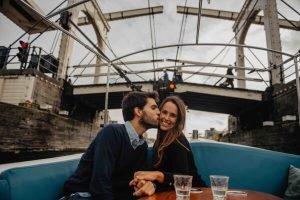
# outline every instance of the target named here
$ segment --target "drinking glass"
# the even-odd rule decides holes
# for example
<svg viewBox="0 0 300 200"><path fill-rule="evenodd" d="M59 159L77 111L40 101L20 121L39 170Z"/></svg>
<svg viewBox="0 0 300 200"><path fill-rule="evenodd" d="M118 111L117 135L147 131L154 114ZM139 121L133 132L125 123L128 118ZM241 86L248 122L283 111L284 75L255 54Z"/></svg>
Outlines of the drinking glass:
<svg viewBox="0 0 300 200"><path fill-rule="evenodd" d="M228 189L228 184L229 178L228 176L212 175L210 177L211 184L211 188L213 195L213 199L216 200L225 200L226 198L226 192Z"/></svg>
<svg viewBox="0 0 300 200"><path fill-rule="evenodd" d="M192 185L192 176L184 175L173 175L174 179L174 185L176 193L176 200L189 200L190 198L190 193Z"/></svg>

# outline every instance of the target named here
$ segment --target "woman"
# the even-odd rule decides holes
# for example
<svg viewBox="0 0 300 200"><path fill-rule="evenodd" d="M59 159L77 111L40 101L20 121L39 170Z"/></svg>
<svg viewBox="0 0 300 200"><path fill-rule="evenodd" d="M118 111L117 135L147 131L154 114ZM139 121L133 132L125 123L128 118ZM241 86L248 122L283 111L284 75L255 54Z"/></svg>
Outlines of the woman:
<svg viewBox="0 0 300 200"><path fill-rule="evenodd" d="M193 186L202 187L206 185L197 172L197 169L195 165L193 155L189 143L183 133L186 117L186 110L184 102L178 96L168 96L162 103L160 107L160 123L157 135L157 138L154 144L153 151L154 149L153 169L154 171L139 171L134 174L134 179L131 183L131 185L135 185L138 189L144 180L153 181L157 184L159 191L173 189L173 175L178 174L193 175Z"/></svg>

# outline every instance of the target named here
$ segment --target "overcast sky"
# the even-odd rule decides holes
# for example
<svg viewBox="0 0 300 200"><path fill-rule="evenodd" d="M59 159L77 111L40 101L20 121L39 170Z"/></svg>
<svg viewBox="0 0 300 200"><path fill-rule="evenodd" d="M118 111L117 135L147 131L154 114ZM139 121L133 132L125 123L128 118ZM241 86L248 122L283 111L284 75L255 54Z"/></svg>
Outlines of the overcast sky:
<svg viewBox="0 0 300 200"><path fill-rule="evenodd" d="M109 22L111 29L108 33L107 38L117 56L144 49L151 47L150 23L149 15L144 17L134 18ZM164 1L160 0L150 0L150 6L164 5L163 14L154 15L154 23L156 44L159 46L178 43L182 19L184 15L176 13L176 5L184 6L187 1L187 6L198 7L199 0ZM229 21L202 17L200 25L199 43L228 43L234 36L232 29L233 21ZM224 130L227 126L227 115L221 114L209 113L198 111L188 111L186 131L190 133L193 129L197 129L201 132L213 126L218 130ZM203 62L210 62L223 47L204 47L182 48L179 59ZM148 0L98 0L100 7L104 13L148 7ZM8 19L0 13L0 45L7 46L24 32L16 26ZM280 32L283 51L294 54L300 48L300 36L299 32L281 29ZM209 5L207 0L203 0L203 8L216 9L239 12L244 2L243 0L211 0ZM246 38L246 44L255 46L266 47L264 28L259 25L252 25ZM183 40L183 43L195 43L196 39L197 16L187 16ZM59 46L53 46L54 36L57 31L55 31L45 34L35 42L35 46L43 46L48 52L53 51L54 55L57 54ZM235 59L235 50L232 48L226 50L215 59L213 63L224 64L228 65L234 63ZM282 13L289 19L299 21L300 17L279 0L277 0L278 10ZM200 83L213 84L219 79L215 78L202 76L194 76L188 79L188 75L184 76L185 81ZM47 1L43 0L35 0L46 14L62 1L60 0ZM73 57L71 64L76 65L88 51L80 46L79 44L75 44ZM160 50L156 52L158 59L175 59L176 55L176 48ZM124 59L127 60L135 60L152 59L152 51L141 54ZM254 89L265 90L265 83L247 83L247 88ZM300 0L284 0L297 10L300 11ZM86 34L95 42L95 35L90 27L81 27ZM224 74L226 69L206 68L202 71L220 74ZM256 68L262 68L261 64L248 52L246 52ZM255 52L263 64L267 65L266 55L263 53ZM114 110L110 112L112 118L121 121L120 112ZM115 58L107 47L105 52L111 59ZM143 76L144 79L153 79L153 74L148 74ZM140 77L133 75L129 77L133 80L142 80ZM142 66L143 69L149 69L153 68L152 64ZM172 63L161 63L158 67L162 67L166 65L172 65ZM137 70L140 66L128 66L133 70ZM79 80L79 83L87 83L91 80ZM92 54L84 62L88 63L91 60ZM112 79L111 83L118 81L123 81L120 79ZM253 73L248 77L257 77L257 74ZM163 74L159 73L155 75L158 79ZM268 79L268 74L263 74L264 79ZM25 36L24 40L28 40L29 36ZM245 64L250 66L250 62ZM75 34L82 38L78 33ZM34 38L33 34L30 39Z"/></svg>

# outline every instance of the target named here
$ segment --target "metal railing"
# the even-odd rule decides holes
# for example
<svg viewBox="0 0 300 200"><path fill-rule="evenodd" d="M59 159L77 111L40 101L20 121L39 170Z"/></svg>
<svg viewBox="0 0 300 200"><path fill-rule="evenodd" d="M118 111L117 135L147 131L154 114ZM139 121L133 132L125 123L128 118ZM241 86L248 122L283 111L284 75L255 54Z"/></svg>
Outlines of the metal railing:
<svg viewBox="0 0 300 200"><path fill-rule="evenodd" d="M0 70L2 70L19 69L20 71L28 69L35 69L49 76L52 76L52 78L57 78L58 67L59 63L58 64L58 59L53 56L45 51L40 47L33 46L28 49L26 54L24 58L25 59L21 61L17 56L18 52L18 48L6 48L0 49L1 53L0 54Z"/></svg>

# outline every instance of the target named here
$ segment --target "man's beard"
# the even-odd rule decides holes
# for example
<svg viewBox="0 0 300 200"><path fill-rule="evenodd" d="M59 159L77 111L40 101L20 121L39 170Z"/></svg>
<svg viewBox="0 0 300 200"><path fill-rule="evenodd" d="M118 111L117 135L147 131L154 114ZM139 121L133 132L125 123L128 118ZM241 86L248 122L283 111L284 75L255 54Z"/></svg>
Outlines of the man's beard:
<svg viewBox="0 0 300 200"><path fill-rule="evenodd" d="M140 122L140 125L144 127L146 130L152 128L157 128L158 126L158 121L151 120L147 115L148 114L143 113L143 117L141 118L139 122Z"/></svg>

